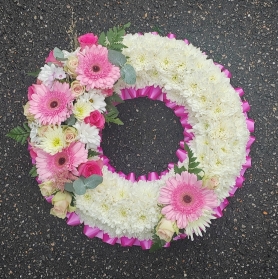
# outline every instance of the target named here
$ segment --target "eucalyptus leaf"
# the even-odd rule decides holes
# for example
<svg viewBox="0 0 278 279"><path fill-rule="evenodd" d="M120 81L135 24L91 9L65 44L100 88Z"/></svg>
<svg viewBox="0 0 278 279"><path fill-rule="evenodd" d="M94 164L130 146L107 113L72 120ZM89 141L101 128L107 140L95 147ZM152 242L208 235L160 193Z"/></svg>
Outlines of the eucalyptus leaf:
<svg viewBox="0 0 278 279"><path fill-rule="evenodd" d="M55 47L53 51L53 54L56 59L66 59L64 57L64 53L59 48Z"/></svg>
<svg viewBox="0 0 278 279"><path fill-rule="evenodd" d="M91 175L91 176L85 179L84 182L84 186L89 189L93 189L97 187L99 184L103 182L103 177L99 175Z"/></svg>
<svg viewBox="0 0 278 279"><path fill-rule="evenodd" d="M65 186L64 187L66 191L70 192L74 192L74 190L73 183L65 183Z"/></svg>
<svg viewBox="0 0 278 279"><path fill-rule="evenodd" d="M86 191L85 185L84 184L82 180L80 179L78 179L74 181L73 184L74 192L78 195L84 195Z"/></svg>
<svg viewBox="0 0 278 279"><path fill-rule="evenodd" d="M69 115L71 116L64 122L68 125L74 125L76 122L76 117L75 119L74 114Z"/></svg>
<svg viewBox="0 0 278 279"><path fill-rule="evenodd" d="M124 81L128 84L134 84L136 81L136 73L133 67L129 64L125 64L121 69L121 76Z"/></svg>
<svg viewBox="0 0 278 279"><path fill-rule="evenodd" d="M126 58L121 52L114 50L109 49L108 52L108 58L111 63L119 67L123 67L123 66L126 62L127 61Z"/></svg>

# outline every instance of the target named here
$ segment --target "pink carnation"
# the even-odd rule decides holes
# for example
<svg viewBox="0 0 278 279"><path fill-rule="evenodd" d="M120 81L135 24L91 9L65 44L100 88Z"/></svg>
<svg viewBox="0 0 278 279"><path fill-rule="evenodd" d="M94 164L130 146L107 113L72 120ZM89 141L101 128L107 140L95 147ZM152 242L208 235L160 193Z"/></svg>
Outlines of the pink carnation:
<svg viewBox="0 0 278 279"><path fill-rule="evenodd" d="M92 112L91 112L89 116L84 119L84 121L86 124L90 124L91 126L95 126L100 129L102 129L104 128L105 120L104 116L97 110L96 110Z"/></svg>
<svg viewBox="0 0 278 279"><path fill-rule="evenodd" d="M91 47L92 45L96 45L98 41L98 37L92 33L89 33L82 35L78 37L78 41L80 45L82 51L86 46Z"/></svg>
<svg viewBox="0 0 278 279"><path fill-rule="evenodd" d="M49 54L49 56L45 59L45 63L52 63L60 67L61 67L63 66L62 62L57 60L54 56L54 51L52 50Z"/></svg>
<svg viewBox="0 0 278 279"><path fill-rule="evenodd" d="M79 175L81 175L87 178L88 177L95 174L98 175L102 176L102 171L103 163L101 160L93 161L95 160L90 160L85 163L80 165L78 169L79 173Z"/></svg>
<svg viewBox="0 0 278 279"><path fill-rule="evenodd" d="M68 171L77 176L79 175L77 168L80 164L85 163L87 160L88 152L85 147L85 144L78 142L74 142L69 146L65 148L60 152L56 153L55 155L51 155L41 149L37 149L36 165L38 174L41 181L45 181L55 177L59 177L59 174L63 174Z"/></svg>
<svg viewBox="0 0 278 279"><path fill-rule="evenodd" d="M77 54L79 61L78 65L76 69L77 77L76 79L80 81L80 84L86 86L86 90L88 91L95 88L103 89L107 89L112 88L114 84L120 77L120 69L114 65L109 62L108 57L108 49L100 45L94 45L89 48L87 45L83 51Z"/></svg>
<svg viewBox="0 0 278 279"><path fill-rule="evenodd" d="M205 210L211 210L215 208L218 204L216 195L213 191L202 187L202 181L197 179L197 175L186 172L182 172L181 175L177 174L173 177L168 180L165 187L161 188L160 193L158 200L159 203L165 205L162 209L161 213L164 214L167 219L173 221L177 221L178 228L182 229L186 227L189 222L195 221L200 218Z"/></svg>

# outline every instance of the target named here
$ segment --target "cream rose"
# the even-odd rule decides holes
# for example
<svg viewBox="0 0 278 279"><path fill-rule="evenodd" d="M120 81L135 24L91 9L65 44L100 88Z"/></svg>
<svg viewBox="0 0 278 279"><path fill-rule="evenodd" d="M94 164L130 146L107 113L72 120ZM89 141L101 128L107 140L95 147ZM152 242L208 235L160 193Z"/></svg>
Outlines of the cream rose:
<svg viewBox="0 0 278 279"><path fill-rule="evenodd" d="M156 235L158 235L160 239L167 241L165 242L169 242L171 241L174 234L176 232L175 225L172 221L167 220L166 218L162 218L160 222L158 224L156 228Z"/></svg>
<svg viewBox="0 0 278 279"><path fill-rule="evenodd" d="M29 112L29 109L30 105L29 100L25 105L24 107L23 105L24 113L24 114L29 121L33 121L35 120L34 115Z"/></svg>
<svg viewBox="0 0 278 279"><path fill-rule="evenodd" d="M76 80L72 82L71 85L71 90L74 97L78 97L84 93L85 91L85 86L82 86L78 80Z"/></svg>
<svg viewBox="0 0 278 279"><path fill-rule="evenodd" d="M204 178L203 182L203 186L209 189L214 190L218 187L219 183L219 178L216 176L214 176L210 178Z"/></svg>
<svg viewBox="0 0 278 279"><path fill-rule="evenodd" d="M76 129L72 127L67 127L64 131L64 135L66 143L69 144L75 141L77 137L78 133Z"/></svg>
<svg viewBox="0 0 278 279"><path fill-rule="evenodd" d="M69 57L68 58L68 59L66 63L66 70L65 68L66 72L67 72L74 77L76 77L76 75L77 75L75 71L77 66L78 66L78 58L75 56L71 56Z"/></svg>
<svg viewBox="0 0 278 279"><path fill-rule="evenodd" d="M44 196L49 196L53 194L57 189L55 187L53 182L51 181L46 181L40 184L39 185L41 193Z"/></svg>
<svg viewBox="0 0 278 279"><path fill-rule="evenodd" d="M63 192L57 192L53 198L52 200L52 204L55 206L50 210L50 214L51 214L59 218L65 218L68 211L69 212L73 212L75 209L75 207L72 207L70 204L72 200L72 195L65 191Z"/></svg>

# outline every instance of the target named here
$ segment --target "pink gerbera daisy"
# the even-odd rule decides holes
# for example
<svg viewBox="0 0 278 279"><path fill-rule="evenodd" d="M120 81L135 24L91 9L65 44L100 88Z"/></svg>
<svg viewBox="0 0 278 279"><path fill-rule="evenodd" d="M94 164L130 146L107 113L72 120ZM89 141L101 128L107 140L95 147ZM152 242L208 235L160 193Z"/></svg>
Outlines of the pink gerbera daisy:
<svg viewBox="0 0 278 279"><path fill-rule="evenodd" d="M182 229L186 227L188 223L196 220L202 216L205 210L211 210L217 206L217 198L213 191L208 189L202 188L202 180L197 181L197 177L195 174L191 174L187 172L182 172L181 175L177 174L166 182L167 186L162 188L161 188L159 197L158 202L166 206L162 208L162 212L168 220L177 221L178 228Z"/></svg>
<svg viewBox="0 0 278 279"><path fill-rule="evenodd" d="M73 97L68 83L62 83L55 81L51 89L43 84L38 85L36 84L33 85L34 89L34 93L31 95L31 99L29 102L29 112L43 125L60 124L68 118L72 112L73 102Z"/></svg>
<svg viewBox="0 0 278 279"><path fill-rule="evenodd" d="M83 52L77 54L78 56L78 65L76 69L76 73L78 74L76 79L80 81L80 84L86 86L86 90L88 91L95 88L105 89L112 88L115 82L119 79L120 75L120 69L109 62L108 57L108 49L100 45L93 45L90 47L86 46Z"/></svg>
<svg viewBox="0 0 278 279"><path fill-rule="evenodd" d="M74 142L69 146L65 148L60 152L53 155L51 155L40 149L37 150L36 164L38 175L39 175L39 179L43 181L52 179L59 176L59 174L69 171L74 175L79 176L79 171L78 173L77 167L82 163L87 162L88 151L83 143L79 142Z"/></svg>

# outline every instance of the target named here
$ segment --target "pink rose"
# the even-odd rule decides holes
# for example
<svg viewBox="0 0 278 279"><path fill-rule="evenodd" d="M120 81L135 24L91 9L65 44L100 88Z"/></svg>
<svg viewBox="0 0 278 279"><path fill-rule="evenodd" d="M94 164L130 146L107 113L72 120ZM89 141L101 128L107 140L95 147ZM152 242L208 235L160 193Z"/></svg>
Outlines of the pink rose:
<svg viewBox="0 0 278 279"><path fill-rule="evenodd" d="M103 176L102 175L102 171L103 163L101 160L93 161L95 160L91 160L84 163L83 163L79 166L78 171L79 171L79 175L81 175L87 178L94 174Z"/></svg>
<svg viewBox="0 0 278 279"><path fill-rule="evenodd" d="M92 112L91 111L90 115L83 119L86 124L90 124L91 126L95 126L100 129L102 129L104 128L105 120L104 116L98 111L96 110Z"/></svg>
<svg viewBox="0 0 278 279"><path fill-rule="evenodd" d="M30 156L32 160L32 164L35 164L36 162L37 153L36 152L34 149L36 148L34 147L29 143L28 144L28 150L30 154Z"/></svg>
<svg viewBox="0 0 278 279"><path fill-rule="evenodd" d="M32 85L28 87L28 99L30 102L32 94L36 93L35 92L35 89L33 85Z"/></svg>
<svg viewBox="0 0 278 279"><path fill-rule="evenodd" d="M64 66L63 65L61 61L56 60L56 58L54 56L53 49L49 54L49 56L45 59L45 63L48 63L49 62L54 64L60 67Z"/></svg>
<svg viewBox="0 0 278 279"><path fill-rule="evenodd" d="M107 96L112 96L113 94L113 90L114 92L113 88L109 89L106 89L102 90L102 93Z"/></svg>
<svg viewBox="0 0 278 279"><path fill-rule="evenodd" d="M98 37L96 36L92 33L88 33L78 37L78 40L81 47L81 50L85 48L85 46L91 47L92 45L96 45L98 41Z"/></svg>

